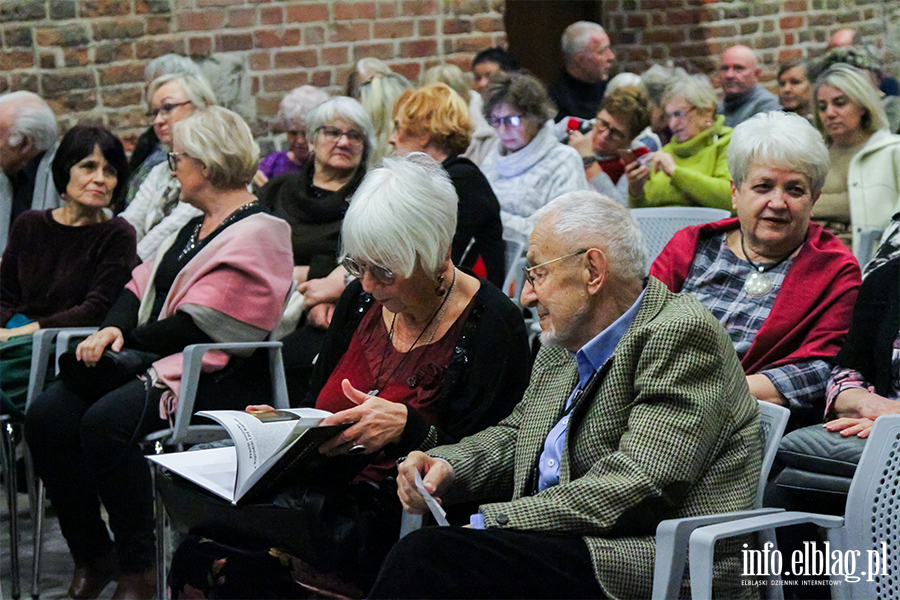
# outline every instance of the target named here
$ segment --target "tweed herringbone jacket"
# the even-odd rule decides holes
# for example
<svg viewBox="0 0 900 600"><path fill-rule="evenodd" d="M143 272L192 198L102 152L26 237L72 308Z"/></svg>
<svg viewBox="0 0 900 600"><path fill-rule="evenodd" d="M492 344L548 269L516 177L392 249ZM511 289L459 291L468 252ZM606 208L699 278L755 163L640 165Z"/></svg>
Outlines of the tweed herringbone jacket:
<svg viewBox="0 0 900 600"><path fill-rule="evenodd" d="M429 454L447 459L453 466L456 478L444 497L445 502L507 497L512 500L481 505L487 527L562 533L583 536L591 555L597 580L609 597L644 598L651 596L656 527L661 520L753 508L761 460L758 412L732 344L721 325L691 296L670 292L652 277L635 320L572 411L561 466L559 485L533 493L537 460L549 431L556 423L578 380L576 362L565 349L550 346L539 353L525 397L507 419L454 445L435 448ZM727 572L731 586L741 586L736 571L737 544L732 544L715 569L720 577Z"/></svg>

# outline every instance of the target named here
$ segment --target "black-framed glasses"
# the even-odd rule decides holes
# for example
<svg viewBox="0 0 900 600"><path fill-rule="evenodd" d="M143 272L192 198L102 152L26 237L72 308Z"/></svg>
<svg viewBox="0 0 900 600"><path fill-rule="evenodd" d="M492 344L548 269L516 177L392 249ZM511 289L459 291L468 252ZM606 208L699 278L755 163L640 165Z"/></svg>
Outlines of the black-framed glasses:
<svg viewBox="0 0 900 600"><path fill-rule="evenodd" d="M343 257L340 262L350 275L356 278L362 279L366 271L379 283L386 285L392 285L395 281L395 275L390 269L377 265L362 265L355 260L349 257Z"/></svg>
<svg viewBox="0 0 900 600"><path fill-rule="evenodd" d="M542 263L531 267L521 267L526 280L534 287L536 283L535 279L531 272L532 270L572 257L584 254L590 250L590 248L583 248L574 252Z"/></svg>
<svg viewBox="0 0 900 600"><path fill-rule="evenodd" d="M507 115L509 116L497 117L491 116L488 120L490 125L494 128L496 128L502 125L508 128L511 127L519 127L523 121L523 117L516 115Z"/></svg>
<svg viewBox="0 0 900 600"><path fill-rule="evenodd" d="M365 136L363 132L353 129L345 131L333 126L321 126L316 130L318 135L322 137L325 142L331 144L337 144L342 136L346 138L348 142L352 147L361 148L365 140Z"/></svg>
<svg viewBox="0 0 900 600"><path fill-rule="evenodd" d="M176 171L178 166L179 161L181 156L189 156L184 152L167 152L167 161L170 171Z"/></svg>
<svg viewBox="0 0 900 600"><path fill-rule="evenodd" d="M621 131L615 128L608 122L598 117L594 124L594 129L598 134L608 130L608 137L614 141L621 141L625 140L627 136Z"/></svg>
<svg viewBox="0 0 900 600"><path fill-rule="evenodd" d="M146 116L149 118L155 119L158 114L162 114L163 116L167 116L171 114L174 109L180 106L187 105L193 103L190 101L184 101L186 102L174 103L167 103L163 104L157 109L151 109L147 111Z"/></svg>

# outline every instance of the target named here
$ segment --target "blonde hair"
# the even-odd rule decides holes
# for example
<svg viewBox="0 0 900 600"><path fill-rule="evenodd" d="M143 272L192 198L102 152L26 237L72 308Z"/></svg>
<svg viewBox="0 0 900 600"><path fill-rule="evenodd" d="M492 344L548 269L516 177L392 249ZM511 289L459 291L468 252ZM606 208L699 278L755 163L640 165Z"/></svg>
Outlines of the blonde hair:
<svg viewBox="0 0 900 600"><path fill-rule="evenodd" d="M889 123L878 92L871 83L869 76L866 72L847 64L840 63L831 66L819 76L816 82L812 101L818 103L818 91L825 84L836 88L843 92L853 103L865 110L859 126L866 132L871 133L881 129L889 129ZM812 111L815 127L825 135L826 142L830 144L832 141L825 131L818 108Z"/></svg>
<svg viewBox="0 0 900 600"><path fill-rule="evenodd" d="M375 137L372 141L372 148L369 158L369 165L377 165L384 156L388 155L391 151L389 139L393 131L393 108L400 95L410 87L408 80L401 75L394 73L384 75L378 75L360 85L361 103L371 119L375 132Z"/></svg>
<svg viewBox="0 0 900 600"><path fill-rule="evenodd" d="M220 106L212 106L195 112L191 116L176 123L173 128L174 137L178 140L187 155L203 163L208 169L207 179L214 188L231 189L248 185L256 173L260 150L247 123L236 113Z"/></svg>
<svg viewBox="0 0 900 600"><path fill-rule="evenodd" d="M715 115L718 103L716 95L708 77L702 74L681 76L675 79L666 87L661 106L664 106L676 98L681 97L693 108L703 110L711 110Z"/></svg>
<svg viewBox="0 0 900 600"><path fill-rule="evenodd" d="M176 82L189 100L195 107L199 109L218 104L218 99L212 87L207 79L199 73L176 73L172 74L163 75L153 80L149 87L149 97L151 98L162 86L172 82Z"/></svg>
<svg viewBox="0 0 900 600"><path fill-rule="evenodd" d="M447 85L443 83L434 83L415 90L408 90L399 97L393 111L393 118L402 126L417 134L426 133L430 134L436 144L453 156L461 154L468 148L474 128L471 123L469 110L464 100Z"/></svg>
<svg viewBox="0 0 900 600"><path fill-rule="evenodd" d="M458 66L451 64L440 64L432 67L425 71L420 80L420 85L424 86L435 83L443 83L447 85L460 96L464 100L468 98L469 87L464 73Z"/></svg>

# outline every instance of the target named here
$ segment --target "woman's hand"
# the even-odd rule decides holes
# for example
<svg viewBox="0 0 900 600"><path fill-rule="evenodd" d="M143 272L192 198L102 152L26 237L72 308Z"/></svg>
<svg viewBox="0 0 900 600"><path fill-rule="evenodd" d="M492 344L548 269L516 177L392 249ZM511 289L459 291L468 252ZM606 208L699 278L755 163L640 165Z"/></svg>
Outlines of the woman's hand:
<svg viewBox="0 0 900 600"><path fill-rule="evenodd" d="M644 194L644 186L650 178L650 173L649 169L638 161L635 161L626 166L625 172L628 182L628 191L630 197L642 197Z"/></svg>
<svg viewBox="0 0 900 600"><path fill-rule="evenodd" d="M257 170L257 171L252 180L252 184L258 187L264 186L268 181L268 177L261 170Z"/></svg>
<svg viewBox="0 0 900 600"><path fill-rule="evenodd" d="M32 334L40 329L39 325L36 321L22 326L10 329L0 328L0 342L4 342L13 337Z"/></svg>
<svg viewBox="0 0 900 600"><path fill-rule="evenodd" d="M593 155L593 129L586 135L577 130L572 130L569 135L568 145L577 150L582 157L586 158Z"/></svg>
<svg viewBox="0 0 900 600"><path fill-rule="evenodd" d="M851 387L841 391L835 400L834 411L837 416L853 419L866 419L873 420L882 415L900 413L900 402L886 398L871 391Z"/></svg>
<svg viewBox="0 0 900 600"><path fill-rule="evenodd" d="M309 272L309 266L296 266L293 268L292 277L298 284L302 284L307 281Z"/></svg>
<svg viewBox="0 0 900 600"><path fill-rule="evenodd" d="M82 361L89 367L95 366L105 350L109 346L111 350L118 352L121 350L124 344L124 337L122 331L116 327L107 327L94 333L78 345L76 349L76 356L77 360Z"/></svg>
<svg viewBox="0 0 900 600"><path fill-rule="evenodd" d="M335 305L330 303L326 303L322 304L317 304L308 311L307 317L307 321L311 326L322 329L327 329L330 325L335 309Z"/></svg>
<svg viewBox="0 0 900 600"><path fill-rule="evenodd" d="M277 412L275 408L269 405L249 405L245 408L245 412L254 415L268 413L272 413Z"/></svg>
<svg viewBox="0 0 900 600"><path fill-rule="evenodd" d="M336 304L345 288L344 281L344 276L347 272L341 265L335 269L327 277L308 280L300 284L297 289L300 293L304 295L304 305L309 308L320 303L329 303Z"/></svg>
<svg viewBox="0 0 900 600"><path fill-rule="evenodd" d="M673 175L676 165L673 156L666 152L658 151L650 154L649 163L654 173L661 171L670 177Z"/></svg>
<svg viewBox="0 0 900 600"><path fill-rule="evenodd" d="M345 454L355 447L363 447L365 455L377 452L387 445L398 442L405 427L407 418L407 410L405 405L368 395L353 387L349 380L343 379L342 388L345 395L358 406L337 413L323 420L321 425L335 425L349 423L353 425L320 446L319 451L330 456Z"/></svg>
<svg viewBox="0 0 900 600"><path fill-rule="evenodd" d="M839 432L842 437L849 437L855 435L860 438L865 439L869 436L874 421L866 418L840 418L824 424L824 426L828 431L835 432Z"/></svg>

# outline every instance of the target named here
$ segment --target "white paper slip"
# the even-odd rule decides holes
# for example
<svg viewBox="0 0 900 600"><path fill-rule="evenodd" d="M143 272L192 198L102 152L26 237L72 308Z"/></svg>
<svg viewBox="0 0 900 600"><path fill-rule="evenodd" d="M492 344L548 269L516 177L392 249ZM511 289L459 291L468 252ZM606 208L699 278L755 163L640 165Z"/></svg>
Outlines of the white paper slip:
<svg viewBox="0 0 900 600"><path fill-rule="evenodd" d="M424 498L432 514L437 522L439 526L449 526L449 523L446 518L446 513L440 505L426 490L421 476L417 469L415 472L415 483L417 488Z"/></svg>

